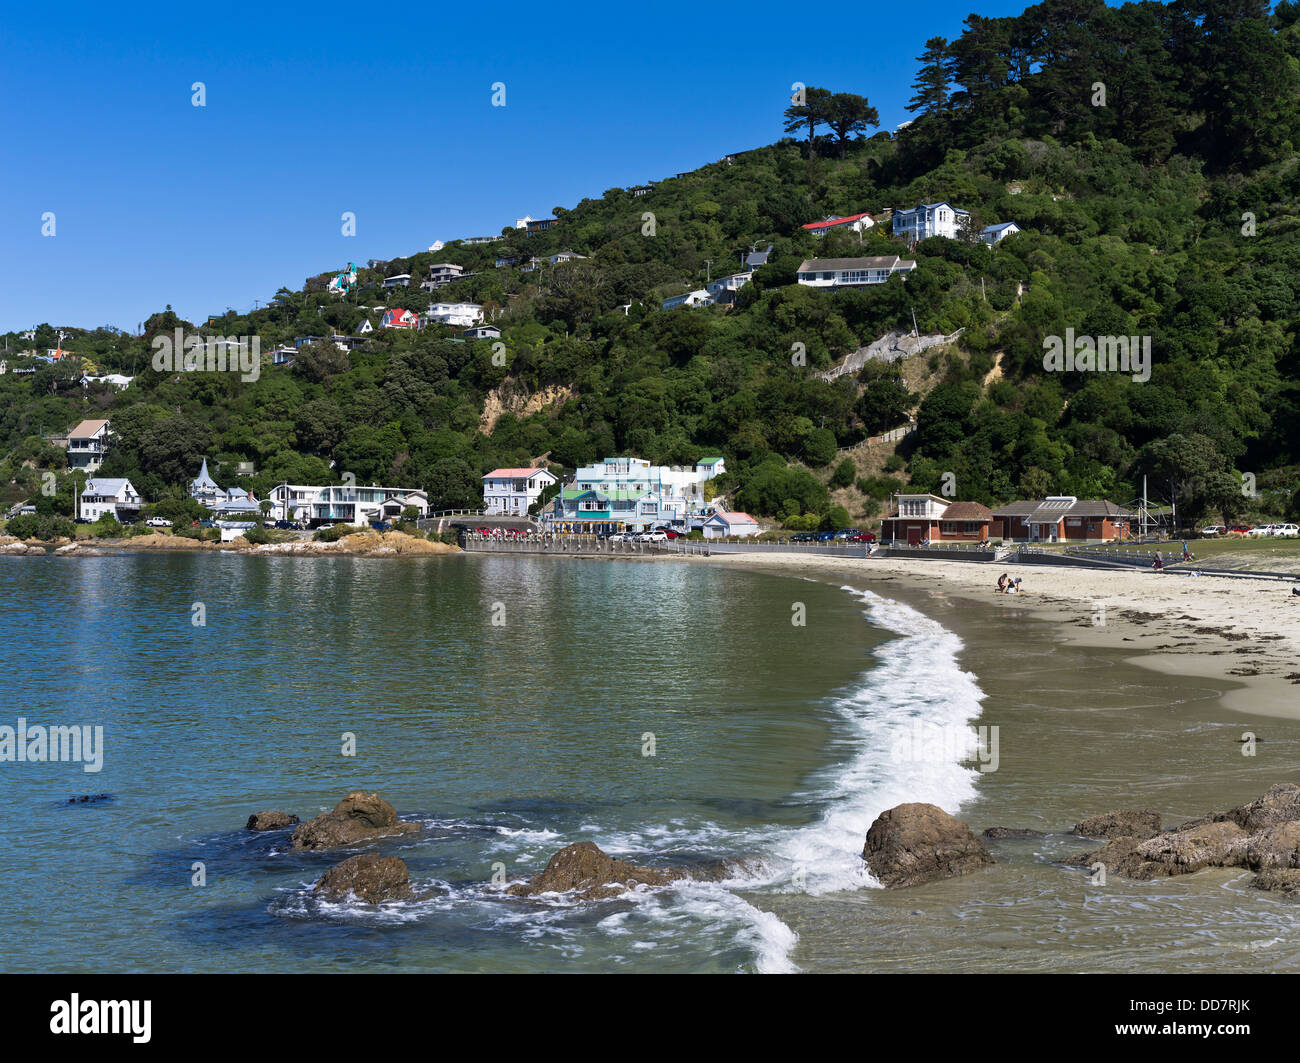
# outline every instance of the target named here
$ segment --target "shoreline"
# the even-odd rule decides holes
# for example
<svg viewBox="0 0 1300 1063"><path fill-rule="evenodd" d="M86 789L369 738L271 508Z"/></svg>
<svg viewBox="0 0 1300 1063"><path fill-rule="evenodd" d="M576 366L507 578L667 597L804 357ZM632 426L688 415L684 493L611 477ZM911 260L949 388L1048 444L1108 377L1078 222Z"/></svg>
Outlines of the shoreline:
<svg viewBox="0 0 1300 1063"><path fill-rule="evenodd" d="M935 619L959 628L981 611L1025 613L1054 629L1052 638L1061 644L1121 652L1124 661L1153 671L1223 684L1220 701L1235 712L1297 720L1300 712L1300 601L1285 584L1257 585L1208 577L1192 578L1149 573L1035 566L1023 575L1029 589L1016 595L997 594L992 585L998 572L992 566L893 558L824 558L794 553L763 555L728 554L689 558L690 562L853 583L910 602L913 593L931 600L917 607ZM948 597L952 615L936 615L939 594Z"/></svg>

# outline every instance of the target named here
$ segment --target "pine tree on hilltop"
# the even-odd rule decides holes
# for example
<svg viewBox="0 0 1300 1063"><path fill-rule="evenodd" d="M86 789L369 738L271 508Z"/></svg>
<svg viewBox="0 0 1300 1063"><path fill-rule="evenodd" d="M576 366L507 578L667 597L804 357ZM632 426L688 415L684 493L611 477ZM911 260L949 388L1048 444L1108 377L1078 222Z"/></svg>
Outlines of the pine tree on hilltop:
<svg viewBox="0 0 1300 1063"><path fill-rule="evenodd" d="M845 157L848 138L853 134L863 132L869 127L879 126L879 114L877 109L870 105L866 97L850 93L836 93L830 99L830 113L826 123L836 135L839 146L841 160Z"/></svg>
<svg viewBox="0 0 1300 1063"><path fill-rule="evenodd" d="M949 101L950 69L951 60L947 41L942 37L934 37L926 40L924 53L916 59L922 65L912 86L916 93L905 107L910 112L921 111L923 115L934 115L946 109Z"/></svg>
<svg viewBox="0 0 1300 1063"><path fill-rule="evenodd" d="M832 94L828 89L808 87L803 90L804 104L793 104L786 109L784 130L788 133L796 133L807 127L810 158L815 157L815 131L818 126L828 124L832 114Z"/></svg>

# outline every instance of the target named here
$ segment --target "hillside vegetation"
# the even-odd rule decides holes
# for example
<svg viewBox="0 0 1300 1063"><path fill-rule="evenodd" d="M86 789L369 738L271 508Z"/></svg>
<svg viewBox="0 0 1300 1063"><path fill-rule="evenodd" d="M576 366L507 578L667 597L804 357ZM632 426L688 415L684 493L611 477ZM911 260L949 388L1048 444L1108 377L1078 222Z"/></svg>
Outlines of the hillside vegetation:
<svg viewBox="0 0 1300 1063"><path fill-rule="evenodd" d="M1300 432L1296 323L1300 313L1300 246L1295 205L1300 188L1300 8L1249 1L1121 5L1065 0L1033 6L1016 18L969 18L959 39L928 41L917 75L916 120L896 134L820 135L827 117L805 113L811 131L659 183L643 196L618 188L554 211L557 226L535 236L510 229L497 244L447 247L361 270L358 288L341 299L324 291L330 272L276 293L277 305L196 325L203 334L260 336L263 351L302 335L352 334L383 305L423 310L426 292L380 290L382 276L409 271L418 285L432 262L456 262L476 273L434 293L433 300L482 302L504 330L505 365L494 364L491 341L460 342L454 329L380 330L349 356L326 344L305 348L293 369L265 367L253 383L233 373L158 373L149 365L153 337L192 326L167 309L149 318L140 337L107 328L76 332L63 344L107 372L135 373L129 390L80 386L78 369L63 363L0 378L0 479L8 500L37 495L42 469L63 469L63 453L42 440L87 416L111 416L116 442L103 474L129 476L150 500L178 494L205 455L220 465L219 479L265 493L277 482L335 483L347 471L360 481L428 488L435 509L477 505L483 471L542 459L566 468L624 452L669 465L725 454L733 504L762 516L836 520L831 497L855 517L874 513L892 488L936 491L952 472L959 497L987 503L1054 492L1129 501L1149 476L1153 494L1176 497L1183 516L1296 514ZM832 215L910 207L939 199L972 211L973 227L1013 220L1024 230L995 247L934 237L908 252L881 225L866 234L807 235L799 226ZM1151 336L1151 375L1044 371L1044 340L1072 329L1081 336ZM923 369L877 364L826 384L817 371L890 330L913 328L927 333L963 331L959 349L916 356ZM793 284L802 258L890 254L916 258L916 271L876 287L828 292ZM743 254L771 243L774 252L730 308L659 310L660 300L741 268ZM856 478L835 452L915 417L919 430L880 474ZM526 260L572 249L587 259L524 273ZM54 331L43 325L33 343L10 333L9 348L54 346ZM254 462L255 476L233 479L239 461ZM494 268L499 255L521 258L516 266ZM537 394L561 396L538 410Z"/></svg>

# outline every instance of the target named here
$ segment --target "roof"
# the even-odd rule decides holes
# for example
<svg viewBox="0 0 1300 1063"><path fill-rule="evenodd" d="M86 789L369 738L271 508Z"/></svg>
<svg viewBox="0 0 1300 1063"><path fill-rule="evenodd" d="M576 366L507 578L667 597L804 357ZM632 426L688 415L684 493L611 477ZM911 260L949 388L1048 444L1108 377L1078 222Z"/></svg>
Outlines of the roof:
<svg viewBox="0 0 1300 1063"><path fill-rule="evenodd" d="M735 511L717 511L708 519L712 520L715 519L723 521L729 524L739 524L746 523L757 524L758 522L751 516L745 512Z"/></svg>
<svg viewBox="0 0 1300 1063"><path fill-rule="evenodd" d="M851 223L864 218L870 218L875 222L875 217L868 212L863 212L853 215L831 218L803 225L802 228L808 230L832 227Z"/></svg>
<svg viewBox="0 0 1300 1063"><path fill-rule="evenodd" d="M947 201L939 201L931 203L925 203L921 204L917 207L900 209L895 212L898 215L914 213L920 210L932 210L942 206L947 206L956 213L961 214L969 214L969 211L956 207Z"/></svg>
<svg viewBox="0 0 1300 1063"><path fill-rule="evenodd" d="M1064 497L1055 499L1018 501L1006 503L992 509L992 515L996 517L1018 517L1028 522L1043 523L1055 523L1063 517L1097 517L1132 516L1131 511L1107 500L1080 500Z"/></svg>
<svg viewBox="0 0 1300 1063"><path fill-rule="evenodd" d="M219 490L220 488L210 476L205 457L202 462L202 467L197 477L190 484L191 488L203 488L213 490Z"/></svg>
<svg viewBox="0 0 1300 1063"><path fill-rule="evenodd" d="M546 468L499 468L484 474L483 479L496 478L530 478L541 473L552 475Z"/></svg>
<svg viewBox="0 0 1300 1063"><path fill-rule="evenodd" d="M991 509L977 502L959 501L951 504L943 513L941 519L945 521L961 520L968 521L988 521L991 517Z"/></svg>
<svg viewBox="0 0 1300 1063"><path fill-rule="evenodd" d="M68 433L68 437L83 437L95 435L109 424L108 419L88 419L82 421Z"/></svg>
<svg viewBox="0 0 1300 1063"><path fill-rule="evenodd" d="M990 225L981 230L982 233L987 233L1000 231L1011 227L1020 228L1014 221Z"/></svg>
<svg viewBox="0 0 1300 1063"><path fill-rule="evenodd" d="M722 462L724 459L721 457L707 457L699 460L696 464L699 465L710 465Z"/></svg>
<svg viewBox="0 0 1300 1063"><path fill-rule="evenodd" d="M97 495L114 496L120 493L124 487L129 486L129 480L125 478L91 478L86 481L82 496Z"/></svg>
<svg viewBox="0 0 1300 1063"><path fill-rule="evenodd" d="M835 271L861 269L878 269L911 268L916 262L902 259L896 256L876 256L857 258L836 258L807 260L800 265L798 272Z"/></svg>

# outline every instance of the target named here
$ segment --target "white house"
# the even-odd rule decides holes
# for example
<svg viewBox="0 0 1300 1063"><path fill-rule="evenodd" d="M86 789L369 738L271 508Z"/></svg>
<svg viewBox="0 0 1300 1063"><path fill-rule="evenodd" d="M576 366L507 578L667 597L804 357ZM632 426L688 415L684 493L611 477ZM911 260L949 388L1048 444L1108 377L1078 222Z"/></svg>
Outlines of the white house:
<svg viewBox="0 0 1300 1063"><path fill-rule="evenodd" d="M97 478L93 477L86 482L80 496L80 516L90 522L94 522L107 513L111 513L118 521L133 520L139 511L143 500L127 478Z"/></svg>
<svg viewBox="0 0 1300 1063"><path fill-rule="evenodd" d="M217 514L248 513L260 513L260 503L251 493L241 488L221 489L210 476L205 457L199 474L189 485L189 495L201 505Z"/></svg>
<svg viewBox="0 0 1300 1063"><path fill-rule="evenodd" d="M102 375L82 375L81 382L84 388L92 384L106 384L121 390L128 388L134 378L120 374L106 374ZM0 362L0 373L4 372L3 367L4 363Z"/></svg>
<svg viewBox="0 0 1300 1063"><path fill-rule="evenodd" d="M546 469L538 468L499 468L483 475L484 508L487 513L526 516L531 505L535 503L544 489L557 482L557 478Z"/></svg>
<svg viewBox="0 0 1300 1063"><path fill-rule="evenodd" d="M411 274L398 274L384 279L381 286L385 289L393 289L399 287L405 287L409 286L411 279Z"/></svg>
<svg viewBox="0 0 1300 1063"><path fill-rule="evenodd" d="M548 256L548 262L553 265L564 263L577 260L584 260L588 257L569 250L565 250L555 254Z"/></svg>
<svg viewBox="0 0 1300 1063"><path fill-rule="evenodd" d="M1015 222L1006 222L985 227L979 234L979 239L992 247L1007 237L1023 231Z"/></svg>
<svg viewBox="0 0 1300 1063"><path fill-rule="evenodd" d="M883 283L895 274L905 275L916 268L916 261L902 259L898 256L871 256L860 258L814 259L803 262L799 267L797 280L800 285L822 288L857 287Z"/></svg>
<svg viewBox="0 0 1300 1063"><path fill-rule="evenodd" d="M682 295L671 297L663 301L660 308L667 310L678 308L683 306L694 307L711 304L712 300L710 292L704 289L700 289Z"/></svg>
<svg viewBox="0 0 1300 1063"><path fill-rule="evenodd" d="M857 214L840 217L829 217L823 220L803 225L802 228L815 236L821 236L830 231L838 229L860 233L864 232L876 224L875 218L869 213L862 212Z"/></svg>
<svg viewBox="0 0 1300 1063"><path fill-rule="evenodd" d="M381 328L419 328L419 315L412 311L405 310L397 307L386 310L381 320Z"/></svg>
<svg viewBox="0 0 1300 1063"><path fill-rule="evenodd" d="M941 236L954 239L964 236L970 225L970 212L955 207L944 200L936 203L922 204L914 208L893 211L892 226L893 235L913 243L934 236Z"/></svg>
<svg viewBox="0 0 1300 1063"><path fill-rule="evenodd" d="M741 512L717 510L702 525L703 534L706 539L722 538L751 537L759 534L759 525L749 514Z"/></svg>
<svg viewBox="0 0 1300 1063"><path fill-rule="evenodd" d="M468 329L462 334L465 339L499 339L502 333L500 328L493 324L485 324Z"/></svg>
<svg viewBox="0 0 1300 1063"><path fill-rule="evenodd" d="M357 331L362 335L371 333L373 330L373 326L368 318L362 322Z"/></svg>
<svg viewBox="0 0 1300 1063"><path fill-rule="evenodd" d="M469 303L431 303L427 312L424 316L424 324L435 323L458 327L471 327L483 322L483 309L481 305Z"/></svg>
<svg viewBox="0 0 1300 1063"><path fill-rule="evenodd" d="M661 524L684 524L692 514L702 511L707 505L703 484L726 471L723 458L706 458L693 466L653 466L643 458L619 457L577 469L572 484L561 491L554 519L561 531L592 532L604 529L623 530L645 530Z"/></svg>
<svg viewBox="0 0 1300 1063"><path fill-rule="evenodd" d="M69 467L84 469L92 472L100 467L110 444L110 421L105 419L82 420L69 432L67 452Z"/></svg>
<svg viewBox="0 0 1300 1063"><path fill-rule="evenodd" d="M739 273L718 278L706 284L706 290L709 294L711 303L720 303L727 304L734 303L736 294L751 278L751 273Z"/></svg>
<svg viewBox="0 0 1300 1063"><path fill-rule="evenodd" d="M270 491L271 516L277 519L306 521L310 523L336 523L352 525L363 525L373 521L397 519L409 507L414 508L422 519L428 513L428 497L424 491L413 488L382 487L378 485L297 485L285 483L277 486Z"/></svg>

